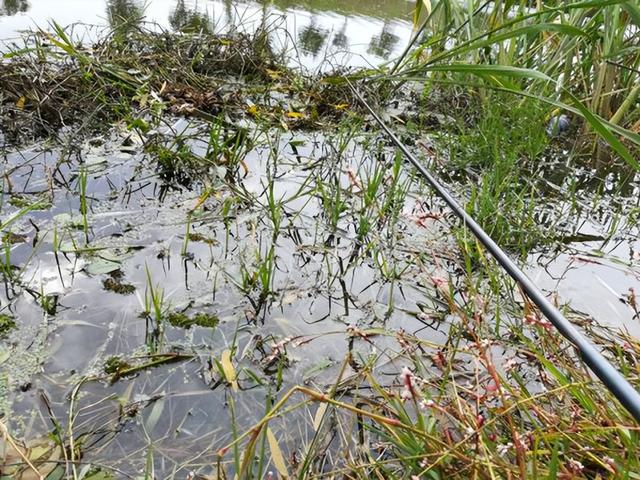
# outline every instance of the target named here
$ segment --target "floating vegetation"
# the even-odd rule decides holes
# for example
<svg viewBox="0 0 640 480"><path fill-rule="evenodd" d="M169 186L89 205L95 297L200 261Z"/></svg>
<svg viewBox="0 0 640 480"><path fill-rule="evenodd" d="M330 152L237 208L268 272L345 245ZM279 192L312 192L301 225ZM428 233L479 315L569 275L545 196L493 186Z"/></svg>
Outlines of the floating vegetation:
<svg viewBox="0 0 640 480"><path fill-rule="evenodd" d="M215 245L218 243L216 239L210 238L198 233L189 233L188 237L189 241L197 242L201 242L210 245Z"/></svg>
<svg viewBox="0 0 640 480"><path fill-rule="evenodd" d="M16 324L15 320L12 315L6 314L0 314L0 338L5 336L14 329L16 328Z"/></svg>
<svg viewBox="0 0 640 480"><path fill-rule="evenodd" d="M51 204L48 202L39 201L35 201L30 197L14 193L9 197L8 202L9 204L18 208L22 208L29 207L33 209L46 210L50 208Z"/></svg>
<svg viewBox="0 0 640 480"><path fill-rule="evenodd" d="M120 371L124 371L128 370L132 368L131 364L127 362L120 357L115 356L108 358L105 362L104 367L104 371L106 374L113 375Z"/></svg>
<svg viewBox="0 0 640 480"><path fill-rule="evenodd" d="M200 312L192 316L189 316L184 313L178 312L172 312L167 315L167 320L171 325L175 327L187 329L193 326L198 326L206 328L215 328L219 322L219 318L213 314Z"/></svg>
<svg viewBox="0 0 640 480"><path fill-rule="evenodd" d="M27 47L7 54L8 61L0 63L0 75L3 79L3 94L0 98L0 114L6 135L15 140L32 138L36 135L58 135L63 126L80 122L80 132L89 133L118 120L128 119L132 128L148 130L148 116L169 113L211 120L221 115L233 119L257 119L273 122L289 128L316 128L341 119L351 106L349 89L337 75L327 75L323 78L306 77L283 66L282 60L269 47L268 35L260 31L252 35L238 33L225 35L202 32L196 35L179 35L138 30L128 33L126 40L115 34L90 47L80 45L60 26L54 23L52 33L37 33L25 38Z"/></svg>
<svg viewBox="0 0 640 480"><path fill-rule="evenodd" d="M28 237L25 235L20 234L12 232L8 232L3 235L2 240L7 244L14 244L25 243L28 241Z"/></svg>
<svg viewBox="0 0 640 480"><path fill-rule="evenodd" d="M133 375L150 368L156 367L170 363L183 361L192 358L191 355L176 353L165 353L133 358L129 361L117 356L111 357L105 361L104 372L110 376L110 382L113 383L122 378Z"/></svg>
<svg viewBox="0 0 640 480"><path fill-rule="evenodd" d="M133 294L136 290L136 286L123 282L123 275L120 270L116 270L111 272L109 277L103 280L103 286L105 290L109 291L123 295L128 295Z"/></svg>

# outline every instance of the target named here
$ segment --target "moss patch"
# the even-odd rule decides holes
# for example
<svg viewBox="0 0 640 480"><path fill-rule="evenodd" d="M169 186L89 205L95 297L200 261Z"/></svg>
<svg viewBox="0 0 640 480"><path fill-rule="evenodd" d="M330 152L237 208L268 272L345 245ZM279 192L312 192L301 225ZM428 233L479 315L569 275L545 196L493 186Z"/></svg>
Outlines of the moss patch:
<svg viewBox="0 0 640 480"><path fill-rule="evenodd" d="M203 313L204 312L198 313L191 317L181 312L172 312L167 317L168 322L173 326L187 329L194 325L207 328L215 328L219 322L219 318L215 314Z"/></svg>
<svg viewBox="0 0 640 480"><path fill-rule="evenodd" d="M199 233L191 233L187 236L190 241L197 242L205 243L209 245L214 245L218 244L217 240L207 237Z"/></svg>
<svg viewBox="0 0 640 480"><path fill-rule="evenodd" d="M109 277L103 280L103 288L108 291L109 291L123 295L129 295L134 293L136 289L134 285L123 282L123 273L119 270L115 270L117 271L112 272Z"/></svg>
<svg viewBox="0 0 640 480"><path fill-rule="evenodd" d="M0 337L6 336L10 331L16 327L15 321L13 317L7 314L0 314Z"/></svg>
<svg viewBox="0 0 640 480"><path fill-rule="evenodd" d="M110 375L114 375L118 374L123 371L132 368L132 365L124 360L118 356L114 356L109 358L105 361L104 368L105 373Z"/></svg>

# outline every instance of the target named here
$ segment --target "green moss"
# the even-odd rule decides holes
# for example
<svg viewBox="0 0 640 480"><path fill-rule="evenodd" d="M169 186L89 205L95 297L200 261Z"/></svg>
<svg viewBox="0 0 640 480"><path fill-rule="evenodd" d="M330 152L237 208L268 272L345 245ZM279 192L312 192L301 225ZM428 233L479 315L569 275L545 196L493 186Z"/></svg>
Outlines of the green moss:
<svg viewBox="0 0 640 480"><path fill-rule="evenodd" d="M109 291L123 295L129 295L135 293L136 287L130 284L124 283L119 279L110 277L103 280L103 286L105 290Z"/></svg>
<svg viewBox="0 0 640 480"><path fill-rule="evenodd" d="M218 243L217 240L207 237L199 233L190 233L188 236L189 240L195 242L200 242L205 243L211 245L215 245Z"/></svg>
<svg viewBox="0 0 640 480"><path fill-rule="evenodd" d="M202 312L190 317L182 312L172 312L167 317L168 322L173 326L187 329L194 325L207 328L214 328L219 323L219 319L216 315Z"/></svg>
<svg viewBox="0 0 640 480"><path fill-rule="evenodd" d="M26 195L12 194L8 201L9 204L17 208L23 208L30 207L35 210L46 210L52 207L50 202L41 198Z"/></svg>
<svg viewBox="0 0 640 480"><path fill-rule="evenodd" d="M6 232L2 237L3 242L10 244L13 244L26 243L28 240L27 236L22 234L18 234L11 232Z"/></svg>
<svg viewBox="0 0 640 480"><path fill-rule="evenodd" d="M10 331L16 327L16 323L13 317L7 314L0 314L0 337L6 336Z"/></svg>
<svg viewBox="0 0 640 480"><path fill-rule="evenodd" d="M109 358L105 361L104 370L106 374L112 375L116 375L125 370L132 368L131 364L130 364L118 356L114 356Z"/></svg>

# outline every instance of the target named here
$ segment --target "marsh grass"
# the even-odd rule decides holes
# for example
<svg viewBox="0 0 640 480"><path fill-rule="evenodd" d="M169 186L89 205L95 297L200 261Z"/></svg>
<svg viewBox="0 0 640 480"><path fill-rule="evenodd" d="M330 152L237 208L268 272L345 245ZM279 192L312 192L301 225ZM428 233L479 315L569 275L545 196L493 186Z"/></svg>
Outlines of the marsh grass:
<svg viewBox="0 0 640 480"><path fill-rule="evenodd" d="M176 247L185 256L208 236L191 229L205 210L227 237L247 237L241 258L221 274L247 299L247 317L234 326L206 310L177 310L170 302L172 290L147 268L145 289L139 300L147 333L137 353L107 358L104 373L83 380L74 391L81 392L85 382L120 386L122 394L90 402L85 411L90 419L94 406L113 401L116 409L97 409L98 427L56 419L53 446L71 454L55 463L82 478L83 458L117 443L119 433L140 423L146 436L145 448L127 452L125 460L152 479L170 456L152 433L154 425L173 416L159 389L151 398L132 395L133 382L165 373L164 367L197 363L199 373L225 406L207 438L171 437L172 452L193 447L173 468L172 476L201 475L216 478L444 478L557 478L622 476L639 468L633 446L639 430L631 418L599 383L595 382L570 346L551 331L550 326L468 236L459 251L419 239L418 247L406 241L410 227L423 229L424 219L413 212L419 187L411 173L402 169L402 158L375 135L354 137L345 130L334 136L336 144L324 147L325 159L308 158L301 168L296 153L285 159L286 141L266 141L265 170L257 192L242 188L242 166L233 179L224 179L226 197L216 198L210 185L199 185L198 195L192 195L178 234L188 240ZM317 235L313 245L298 244L320 254L322 269L313 288L342 292L346 312L316 334L283 336L273 332L273 317L268 315L283 292L282 248L307 205L318 202L312 227ZM640 347L632 337L597 326L589 319L563 306L565 313L595 341L635 386L639 384L636 358ZM481 133L468 129L456 133L469 138L460 143L460 159L474 175L486 159L471 150L485 134L484 152L509 128L521 128L500 117L510 108L496 103L494 118L480 119ZM364 320L353 324L342 321L362 308L349 281L363 265L376 272L371 282L391 288L381 315L368 311ZM338 339L347 346L347 354L334 360L335 368L313 365L327 374L292 384L290 378L306 346L316 341L334 345ZM171 331L200 329L224 336L224 346L186 352L170 339ZM507 174L521 162L524 173L533 161L527 155L538 150L515 132L511 145L517 153L503 169ZM278 194L280 170L294 165L308 176L285 195ZM393 323L395 314L411 316L425 327L408 332ZM237 219L247 207L258 213L242 230ZM45 463L23 450L37 469L45 471ZM220 244L222 259L239 251ZM443 334L436 343L426 333L430 328ZM311 198L295 210L291 205L307 194ZM22 457L12 467L30 470ZM435 200L427 213L437 218ZM367 147L364 151L354 149L354 142ZM76 246L80 252L98 248Z"/></svg>
<svg viewBox="0 0 640 480"><path fill-rule="evenodd" d="M147 284L142 302L142 315L145 319L146 324L145 337L145 342L149 353L154 354L161 350L165 339L166 324L170 306L165 296L165 292L159 283L154 283L152 274L148 267L146 267Z"/></svg>
<svg viewBox="0 0 640 480"><path fill-rule="evenodd" d="M390 71L392 79L414 80L426 84L441 82L458 85L464 89L477 89L483 92L497 90L509 93L519 98L545 102L550 110L560 108L582 120L583 133L592 132L600 136L612 151L634 169L640 168L636 159L640 138L636 132L638 87L638 42L640 11L633 2L620 1L602 2L538 2L534 4L507 2L496 3L476 1L466 3L444 0L422 9L423 2L415 2L421 12L415 19L418 30L412 43ZM601 148L596 142L591 144L597 149Z"/></svg>
<svg viewBox="0 0 640 480"><path fill-rule="evenodd" d="M492 326L497 314L489 306L495 297L462 287L470 299L468 303L449 296L449 288L441 285L435 287L457 319L445 344L437 346L406 332L351 329L347 333L361 343L377 335L394 337L396 345L369 358L356 372L347 367L353 360L347 357L334 384L323 391L299 385L284 393L260 421L218 452L224 458L239 445L245 445L240 453L242 478L267 478L268 459L281 476L368 478L521 478L592 478L596 476L621 478L638 468L638 459L633 450L639 430L631 418L591 376L565 342L551 333L551 326L526 303L517 306L521 320L502 312L499 329ZM609 358L637 385L636 359L638 343L573 316L606 351ZM269 433L270 424L285 421L296 410L303 410L314 422L310 442L300 447L283 432L269 442L270 453L254 451L255 445ZM377 366L379 361L393 363L401 374L384 373Z"/></svg>
<svg viewBox="0 0 640 480"><path fill-rule="evenodd" d="M429 295L437 306L432 313L418 312L415 316L438 325L445 317L449 332L443 342L431 343L418 333L351 326L344 332L350 344L372 346L368 356L351 348L333 382L315 387L297 385L266 402L267 415L219 450L218 478L239 473L242 478L283 478L480 478L625 478L639 467L633 446L639 431L633 419L592 376L568 343L561 338L467 233L460 229L459 267L450 278L430 276ZM544 133L530 134L531 123L544 124L544 112L521 109L499 95L487 101L487 117L479 115L477 125L458 131L457 164L450 169L465 169L481 182L469 205L500 240L525 255L532 246L545 242L543 227L535 224L535 182L523 182L519 179L535 177L536 162L549 142ZM381 232L397 224L398 205L406 200L398 155L347 174L348 185L323 181L316 189L330 232L349 219L353 226L358 262L373 256L384 280L393 281L408 272L385 259ZM636 387L639 383L637 364L638 343L629 335L603 327L568 307L561 308L602 350ZM302 446L297 436L287 434L289 421L296 425L295 412L306 417L310 430ZM376 348L378 337L393 339L392 347ZM506 219L496 220L503 211Z"/></svg>
<svg viewBox="0 0 640 480"><path fill-rule="evenodd" d="M488 93L471 116L476 118L469 124L461 119L446 131L436 134L447 153L449 160L442 169L446 175L457 179L468 199L466 209L501 246L524 257L532 248L552 244L557 240L556 224L539 222L538 208L549 201L543 199L546 193L535 180L547 166L545 158L549 139L543 127L546 123L545 110L541 104L531 101L523 102L501 93Z"/></svg>

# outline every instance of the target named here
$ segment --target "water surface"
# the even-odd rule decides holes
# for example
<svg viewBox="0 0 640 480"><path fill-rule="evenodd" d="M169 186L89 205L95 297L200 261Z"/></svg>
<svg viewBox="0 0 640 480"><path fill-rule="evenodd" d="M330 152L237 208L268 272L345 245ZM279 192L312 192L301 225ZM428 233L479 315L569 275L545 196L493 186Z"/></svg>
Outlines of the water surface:
<svg viewBox="0 0 640 480"><path fill-rule="evenodd" d="M374 66L388 60L401 51L409 40L412 29L410 21L411 3L405 0L379 0L374 2L313 0L301 1L249 2L222 0L192 1L188 0L152 0L145 3L137 0L61 0L54 2L47 0L3 0L0 10L0 39L6 40L18 37L20 30L45 28L52 19L64 26L81 23L113 28L133 28L136 22L146 21L165 29L179 30L190 29L223 32L232 29L251 32L265 26L271 33L274 48L287 50L291 55L292 63L299 63L308 68L336 66Z"/></svg>

